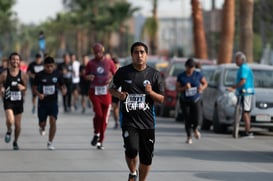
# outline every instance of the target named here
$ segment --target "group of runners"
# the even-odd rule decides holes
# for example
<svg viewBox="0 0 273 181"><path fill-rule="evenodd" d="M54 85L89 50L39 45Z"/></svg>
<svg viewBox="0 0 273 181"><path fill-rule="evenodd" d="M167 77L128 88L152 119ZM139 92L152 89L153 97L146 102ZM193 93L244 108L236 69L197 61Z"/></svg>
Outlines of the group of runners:
<svg viewBox="0 0 273 181"><path fill-rule="evenodd" d="M131 47L132 64L117 69L118 61L105 56L103 44L97 43L92 46L94 57L90 60L84 56L82 66L74 65L79 68L79 79L74 79L73 64L70 62L67 54L64 55L64 62L57 65L53 57L47 56L41 61L39 54L35 57L37 61L30 65L27 73L20 70L20 64L21 58L18 53L11 53L8 59L8 67L0 74L0 87L6 118L7 131L5 137L5 142L10 143L14 127L14 131L13 150L19 150L18 140L20 133L24 99L28 85L28 78L29 78L33 95L32 99L33 107L32 112L36 111L36 95L38 98L37 114L38 116L38 125L41 136L45 136L47 120L49 116L49 130L47 146L48 150L54 150L53 142L56 131L56 121L58 117L58 90L60 90L63 97L64 112L70 112L72 103L76 110L75 104L77 97L71 100L71 95L77 95L74 93L75 87L80 86L82 91L87 94L92 103L94 113L93 122L94 133L90 144L100 150L104 149L104 144L105 134L112 104L114 111L115 128L120 126L122 130L122 136L124 144L126 162L130 171L128 180L136 181L138 176L140 181L145 181L151 166L154 149L155 137L155 113L154 108L155 102L162 103L164 99L163 92L163 81L159 72L146 64L148 53L148 46L141 42L135 42ZM88 85L88 88L82 88L80 83L81 79L85 81L84 85ZM85 112L84 98L82 98L82 111ZM114 98L114 102L112 103L112 98Z"/></svg>

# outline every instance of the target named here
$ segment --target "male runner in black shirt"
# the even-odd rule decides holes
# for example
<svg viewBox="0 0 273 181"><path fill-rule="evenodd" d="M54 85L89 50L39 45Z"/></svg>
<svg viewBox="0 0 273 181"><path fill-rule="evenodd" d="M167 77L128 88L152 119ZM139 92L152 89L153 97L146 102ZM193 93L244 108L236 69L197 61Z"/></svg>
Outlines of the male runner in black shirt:
<svg viewBox="0 0 273 181"><path fill-rule="evenodd" d="M152 159L153 155L155 138L155 115L154 102L162 103L164 101L163 90L163 81L158 71L150 67L146 64L148 51L148 47L142 42L135 42L131 48L132 64L120 68L116 73L110 86L110 91L112 95L118 98L122 101L120 109L121 109L121 124L125 150L126 160L130 172L129 177L129 181L135 181L137 178L137 165L138 159L137 155L139 155L139 159L140 163L139 168L139 181L145 181L152 163ZM121 92L117 91L120 86L121 88Z"/></svg>
<svg viewBox="0 0 273 181"><path fill-rule="evenodd" d="M35 59L35 60L30 63L28 67L27 71L29 78L29 80L32 92L32 105L33 105L32 109L32 113L34 114L36 109L36 99L37 95L35 95L32 88L35 77L36 74L44 69L44 67L41 54L36 54Z"/></svg>
<svg viewBox="0 0 273 181"><path fill-rule="evenodd" d="M0 78L0 93L3 98L3 104L5 112L6 120L7 131L5 137L5 142L8 143L11 141L12 127L15 126L14 132L13 150L20 150L17 142L21 131L21 120L24 109L23 105L24 101L24 97L26 93L27 87L27 76L24 72L20 70L21 56L15 52L10 54L9 59L9 66L5 71L1 73Z"/></svg>
<svg viewBox="0 0 273 181"><path fill-rule="evenodd" d="M40 129L39 129L41 136L45 136L45 130L47 117L49 116L50 127L49 130L49 136L47 144L47 148L50 150L54 150L55 149L53 145L52 144L56 131L56 122L58 114L58 89L60 86L62 94L65 95L66 93L66 88L64 83L63 78L59 72L55 68L55 62L53 58L51 57L47 57L44 61L44 70L38 73L35 77L34 83L33 86L34 92L38 97L39 98L38 103L38 111L39 125Z"/></svg>

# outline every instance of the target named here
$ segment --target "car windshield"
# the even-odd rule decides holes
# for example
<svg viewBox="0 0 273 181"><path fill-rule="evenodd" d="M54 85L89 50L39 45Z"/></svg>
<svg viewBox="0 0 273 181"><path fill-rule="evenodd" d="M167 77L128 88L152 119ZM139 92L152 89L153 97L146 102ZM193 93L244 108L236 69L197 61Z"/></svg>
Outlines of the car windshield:
<svg viewBox="0 0 273 181"><path fill-rule="evenodd" d="M255 87L260 88L273 88L273 71L271 70L253 70L255 82Z"/></svg>
<svg viewBox="0 0 273 181"><path fill-rule="evenodd" d="M207 81L208 79L208 81L212 79L214 71L214 69L201 69L202 74L203 74L206 79Z"/></svg>
<svg viewBox="0 0 273 181"><path fill-rule="evenodd" d="M273 88L273 71L271 70L262 70L254 69L253 72L254 76L254 80L255 80L254 84L256 88ZM224 82L224 86L229 87L229 86L233 86L236 80L237 70L238 69L229 69L225 71Z"/></svg>
<svg viewBox="0 0 273 181"><path fill-rule="evenodd" d="M225 87L229 87L234 85L236 81L237 69L228 69L225 71L224 78L224 85Z"/></svg>
<svg viewBox="0 0 273 181"><path fill-rule="evenodd" d="M175 77L180 73L184 71L185 69L184 63L178 62L177 63L173 63L171 67L169 72L169 76L174 76Z"/></svg>

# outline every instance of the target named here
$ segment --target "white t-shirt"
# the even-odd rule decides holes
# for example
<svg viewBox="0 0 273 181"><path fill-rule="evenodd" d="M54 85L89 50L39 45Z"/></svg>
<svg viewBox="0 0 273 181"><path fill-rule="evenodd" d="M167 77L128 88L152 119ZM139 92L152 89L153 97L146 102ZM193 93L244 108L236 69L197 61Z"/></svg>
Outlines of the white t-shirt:
<svg viewBox="0 0 273 181"><path fill-rule="evenodd" d="M72 83L79 83L80 81L80 65L79 61L75 60L72 64L73 75L72 78Z"/></svg>

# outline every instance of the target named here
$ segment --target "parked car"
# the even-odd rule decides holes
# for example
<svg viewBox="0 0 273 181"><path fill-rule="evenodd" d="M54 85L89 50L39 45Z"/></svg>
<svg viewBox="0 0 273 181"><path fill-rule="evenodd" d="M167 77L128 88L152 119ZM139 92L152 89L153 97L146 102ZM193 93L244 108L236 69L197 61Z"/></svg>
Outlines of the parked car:
<svg viewBox="0 0 273 181"><path fill-rule="evenodd" d="M177 99L176 84L177 75L185 70L184 64L188 58L182 58L174 57L176 58L171 59L169 65L165 74L164 87L164 97L165 95L164 103L160 105L159 114L159 115L164 117L175 116L176 110ZM195 60L197 64L204 65L208 65L215 64L215 61L211 60L193 59Z"/></svg>
<svg viewBox="0 0 273 181"><path fill-rule="evenodd" d="M234 115L235 105L237 101L237 96L233 93L227 92L226 88L231 86L235 84L236 77L238 68L235 64L224 64L215 66L215 70L213 74L208 81L208 88L204 91L202 99L203 103L203 118L202 129L209 129L212 124L214 132L218 133L222 133L226 132L228 127L231 126L234 121ZM273 66L257 64L249 64L252 70L254 75L255 92L255 100L254 107L251 113L251 125L254 127L265 127L271 129L273 128L273 102L272 98L273 92Z"/></svg>

